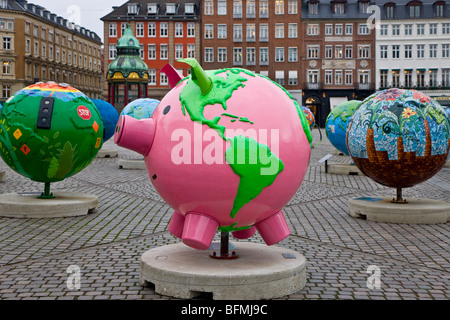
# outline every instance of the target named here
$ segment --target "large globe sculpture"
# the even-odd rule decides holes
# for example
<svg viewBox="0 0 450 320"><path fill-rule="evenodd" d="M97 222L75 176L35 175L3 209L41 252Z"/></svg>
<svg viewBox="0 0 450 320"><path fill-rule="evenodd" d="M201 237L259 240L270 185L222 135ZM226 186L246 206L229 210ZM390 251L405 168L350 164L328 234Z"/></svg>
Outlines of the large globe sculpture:
<svg viewBox="0 0 450 320"><path fill-rule="evenodd" d="M92 99L92 101L95 105L101 116L103 122L104 128L104 142L108 141L114 134L114 131L118 121L119 115L116 109L111 104L106 101L99 99Z"/></svg>
<svg viewBox="0 0 450 320"><path fill-rule="evenodd" d="M148 98L141 98L131 102L122 110L121 115L126 115L139 120L144 119L150 118L153 114L157 106L159 105L160 101L156 99Z"/></svg>
<svg viewBox="0 0 450 320"><path fill-rule="evenodd" d="M85 95L76 89L65 84L57 84L53 82L35 84L23 89L18 92L5 103L0 114L0 155L8 166L20 174L34 181L46 183L46 191L44 195L50 197L49 188L50 183L63 180L81 171L90 164L103 144L103 125L101 117L93 102Z"/></svg>
<svg viewBox="0 0 450 320"><path fill-rule="evenodd" d="M450 125L449 118L443 108L434 100L418 91L394 89L390 89L376 93L367 98L355 113L349 124L347 135L347 141L348 149L355 163L363 173L382 185L399 189L410 187L425 181L433 176L444 166L450 150Z"/></svg>
<svg viewBox="0 0 450 320"><path fill-rule="evenodd" d="M350 155L349 154L346 143L346 138L347 128L349 121L355 112L362 102L357 100L352 100L350 101L342 102L332 109L326 120L325 127L327 137L332 145L338 150L346 155Z"/></svg>
<svg viewBox="0 0 450 320"><path fill-rule="evenodd" d="M295 194L300 186L307 170L311 152L311 134L307 120L299 105L287 91L267 78L244 69L228 69L204 71L195 59L180 60L191 65L191 76L173 83L178 83L163 99L151 118L140 121L127 116L120 117L114 142L144 155L149 176L154 186L163 199L175 210L168 229L187 245L199 249L208 249L217 230L225 233L232 232L236 238L250 238L257 229L267 245L275 244L289 235L290 231L282 212L283 208Z"/></svg>
<svg viewBox="0 0 450 320"><path fill-rule="evenodd" d="M302 109L305 114L307 120L309 124L311 131L314 128L315 124L315 118L313 113L310 108L306 107L307 106L302 106Z"/></svg>

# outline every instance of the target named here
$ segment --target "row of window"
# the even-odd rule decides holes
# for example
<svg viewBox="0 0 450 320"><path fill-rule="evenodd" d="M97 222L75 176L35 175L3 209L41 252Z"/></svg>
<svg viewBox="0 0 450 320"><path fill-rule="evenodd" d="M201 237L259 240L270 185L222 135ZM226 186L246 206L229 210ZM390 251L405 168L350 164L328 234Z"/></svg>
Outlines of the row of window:
<svg viewBox="0 0 450 320"><path fill-rule="evenodd" d="M259 66L265 66L269 65L269 47L261 47L258 49L254 47L248 47L244 49L241 47L235 47L232 49L233 63L234 66L241 66L245 63L248 66L255 66L258 60ZM215 60L215 48L209 47L204 49L204 63L213 63ZM217 62L225 63L228 62L228 48L224 47L220 48L217 48ZM287 50L287 62L298 62L298 47L289 47ZM274 61L277 62L286 62L285 54L286 48L282 47L276 47Z"/></svg>
<svg viewBox="0 0 450 320"><path fill-rule="evenodd" d="M441 28L437 27L441 24L437 23L428 23L428 34L425 33L426 27L425 23L416 24L416 29L413 24L405 24L403 29L403 33L401 33L401 24L393 24L391 29L388 24L384 24L380 25L380 36L398 36L403 35L407 36L420 35L438 35L438 31L441 30L441 33L444 34L450 35L450 23L442 23Z"/></svg>
<svg viewBox="0 0 450 320"><path fill-rule="evenodd" d="M422 1L412 1L407 4L406 8L408 17L411 18L418 18L422 17L423 12ZM395 2L388 2L384 7L385 14L387 19L393 19L396 17L397 9ZM433 11L434 17L443 17L445 9L445 1L435 1L433 4Z"/></svg>
<svg viewBox="0 0 450 320"><path fill-rule="evenodd" d="M147 29L145 26L146 23L142 22L137 22L136 27L135 34L138 38L147 36L148 37L156 37L158 33L159 37L168 37L168 22L159 22L158 24L155 22L147 22ZM195 22L182 23L184 22L175 22L174 37L182 37L186 34L187 37L195 37ZM109 23L109 37L118 37L117 23ZM122 36L126 27L126 23L121 23L121 34ZM186 24L186 30L184 29Z"/></svg>
<svg viewBox="0 0 450 320"><path fill-rule="evenodd" d="M178 10L179 12L180 5L175 3L166 3L166 12L164 12L168 15L174 15L179 13ZM155 15L160 13L160 5L156 3L148 3L147 6L147 14L150 15ZM140 4L134 3L129 3L127 9L128 7L128 14L131 15L137 15L140 10ZM187 15L191 15L195 13L195 4L191 3L186 3L184 6L184 13Z"/></svg>
<svg viewBox="0 0 450 320"><path fill-rule="evenodd" d="M263 23L258 26L255 24L246 24L245 26L246 42L256 42L257 35L256 34L257 28L259 31L259 42L269 42L269 24ZM233 42L243 42L243 24L233 24ZM286 24L282 23L275 23L273 27L274 29L274 34L276 39L281 39L285 38L285 29ZM298 23L287 23L287 38L298 38ZM204 24L204 39L214 39L215 35L214 30L214 24ZM227 39L227 24L217 24L217 39Z"/></svg>
<svg viewBox="0 0 450 320"><path fill-rule="evenodd" d="M324 85L335 85L339 86L343 85L346 86L353 85L354 81L353 77L354 75L354 70L324 70ZM309 89L318 89L319 84L320 80L320 70L316 69L312 69L307 71L307 85ZM365 86L364 85L368 86L370 82L370 76L371 74L369 70L358 70L358 75L359 85Z"/></svg>
<svg viewBox="0 0 450 320"><path fill-rule="evenodd" d="M429 44L427 47L425 44L420 44L414 45L410 44L402 45L390 45L392 46L384 45L380 45L380 59L396 59L429 58L435 59L440 58L450 58L450 43L441 45L435 44ZM428 49L426 51L426 46ZM415 46L415 50L413 49ZM438 49L441 48L441 50ZM438 54L441 53L441 55Z"/></svg>
<svg viewBox="0 0 450 320"><path fill-rule="evenodd" d="M245 18L256 18L256 0L233 0L233 18L243 18L244 7L245 5ZM289 14L298 14L298 0L276 0L274 3L273 11L275 15L284 15L286 11ZM217 15L227 15L227 0L217 0L217 8L215 11L215 5L213 0L204 0L204 15L212 15L216 12ZM269 6L269 0L259 0L259 9L258 7L259 18L268 18L270 9ZM287 4L287 10L285 9Z"/></svg>
<svg viewBox="0 0 450 320"><path fill-rule="evenodd" d="M326 45L323 58L326 59L353 59L354 53L353 55L354 45ZM366 59L371 58L371 46L368 44L357 44L357 58ZM320 51L321 45L307 45L307 59L321 59L322 57Z"/></svg>
<svg viewBox="0 0 450 320"><path fill-rule="evenodd" d="M439 69L429 69L428 71L424 69L411 70L380 70L380 87L383 88L392 86L395 87L404 87L408 88L417 87L427 87L425 86L434 87L440 86L446 87L450 87L450 69L441 69L441 76L439 81Z"/></svg>
<svg viewBox="0 0 450 320"><path fill-rule="evenodd" d="M154 60L158 59L163 60L169 60L169 44L148 44L147 47L147 54L146 54L144 45L142 43L140 46L140 58L143 59ZM187 44L186 46L183 44L174 44L175 59L191 58L195 58L195 44ZM109 59L112 60L117 57L117 44L109 44Z"/></svg>
<svg viewBox="0 0 450 320"><path fill-rule="evenodd" d="M347 5L346 1L334 1L336 2L332 2L330 7L332 15L339 15L346 14L347 10ZM314 0L310 0L309 2L308 0L308 13L311 15L318 15L319 13L319 8L320 4L319 1ZM360 14L364 14L368 13L368 9L370 4L370 0L360 0L359 3L359 12Z"/></svg>
<svg viewBox="0 0 450 320"><path fill-rule="evenodd" d="M353 24L339 24L332 24L325 24L325 28L324 32L326 36L336 35L340 36L345 34L346 35L353 35ZM307 24L307 36L320 36L320 28L319 24ZM371 31L369 27L366 23L358 23L358 35L370 35Z"/></svg>

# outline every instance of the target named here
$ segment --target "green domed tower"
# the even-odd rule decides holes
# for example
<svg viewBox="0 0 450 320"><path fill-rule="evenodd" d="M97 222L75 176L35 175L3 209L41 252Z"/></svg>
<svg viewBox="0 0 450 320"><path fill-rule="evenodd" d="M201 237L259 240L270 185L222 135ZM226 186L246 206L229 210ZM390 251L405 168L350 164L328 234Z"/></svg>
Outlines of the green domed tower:
<svg viewBox="0 0 450 320"><path fill-rule="evenodd" d="M149 76L147 64L140 58L140 44L138 40L134 35L129 24L127 24L122 36L118 41L117 46L117 57L108 67L107 79L108 83L108 101L120 111L130 102L137 99L147 97L147 88Z"/></svg>

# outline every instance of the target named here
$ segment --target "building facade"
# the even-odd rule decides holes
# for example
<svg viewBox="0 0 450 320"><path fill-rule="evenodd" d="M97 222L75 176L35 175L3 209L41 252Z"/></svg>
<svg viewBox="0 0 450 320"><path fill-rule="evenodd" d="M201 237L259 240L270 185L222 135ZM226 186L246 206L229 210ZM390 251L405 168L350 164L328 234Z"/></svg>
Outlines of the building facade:
<svg viewBox="0 0 450 320"><path fill-rule="evenodd" d="M301 94L302 84L299 78L301 67L301 48L302 44L301 19L301 1L290 0L205 0L201 11L203 32L202 37L202 64L205 69L217 69L231 67L241 67L266 76L275 81L289 91L294 98L301 102Z"/></svg>
<svg viewBox="0 0 450 320"><path fill-rule="evenodd" d="M370 1L361 0L335 1L323 1L310 0L303 2L302 9L303 39L302 58L303 66L301 76L303 84L303 104L311 109L314 113L318 124L323 127L331 109L341 102L349 100L362 100L374 92L375 88L375 33L368 23Z"/></svg>
<svg viewBox="0 0 450 320"><path fill-rule="evenodd" d="M378 89L390 88L392 87L419 90L437 100L443 105L450 106L450 1L397 1L393 2L379 1L375 2L381 10L381 21L376 33L377 59L376 83Z"/></svg>
<svg viewBox="0 0 450 320"><path fill-rule="evenodd" d="M91 98L101 98L104 81L101 60L101 39L93 32L82 27L75 25L40 6L21 0L1 0L0 5L0 61L2 68L0 75L0 101L5 101L17 91L33 83L51 81L70 84L83 92Z"/></svg>
<svg viewBox="0 0 450 320"><path fill-rule="evenodd" d="M169 3L157 0L131 0L118 7L113 7L113 11L101 19L104 23L104 39L105 45L104 62L107 67L117 56L117 43L124 31L128 23L140 43L140 57L148 66L148 97L160 99L170 90L167 77L160 70L164 65L171 63L182 75L187 76L190 71L190 66L176 61L180 59L190 57L200 60L200 18L199 14L201 1L185 0Z"/></svg>

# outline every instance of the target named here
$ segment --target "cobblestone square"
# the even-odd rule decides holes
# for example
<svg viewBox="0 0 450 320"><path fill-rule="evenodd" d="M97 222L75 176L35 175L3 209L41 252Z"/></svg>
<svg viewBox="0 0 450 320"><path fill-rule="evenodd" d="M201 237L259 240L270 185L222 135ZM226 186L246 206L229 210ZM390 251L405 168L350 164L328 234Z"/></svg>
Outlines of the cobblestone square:
<svg viewBox="0 0 450 320"><path fill-rule="evenodd" d="M52 190L75 191L94 194L99 197L98 212L82 217L43 219L26 219L0 218L0 299L27 300L49 299L62 300L131 299L172 299L156 294L151 287L142 287L139 283L139 261L141 254L152 248L180 242L166 230L173 211L155 191L145 170L119 170L117 158L97 159L82 172L64 181L52 185ZM378 223L350 217L347 212L347 200L354 197L395 195L395 190L384 187L363 176L328 175L319 160L328 154L334 154L334 149L325 137L322 143L313 149L309 169L300 189L284 210L292 234L278 245L300 252L307 258L307 284L301 291L280 299L385 300L450 300L450 271L449 224L419 225ZM417 186L404 190L404 196L434 199L450 202L450 168L444 168L430 180ZM43 184L33 182L17 174L0 161L0 170L6 171L6 181L0 184L0 193L42 191ZM68 266L78 266L80 273L80 287L71 289L67 286ZM109 140L103 147L118 150L119 158L140 159L139 155L119 147ZM379 288L370 289L370 266L378 267L380 275ZM351 158L334 155L329 162L350 162ZM314 129L314 143L319 141L318 129ZM248 241L263 242L258 235Z"/></svg>

